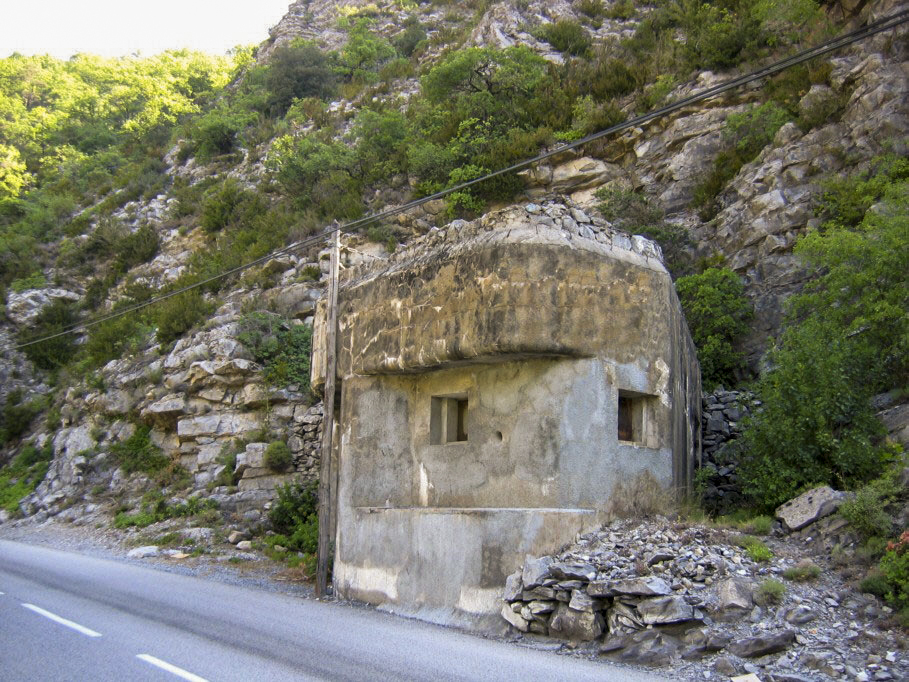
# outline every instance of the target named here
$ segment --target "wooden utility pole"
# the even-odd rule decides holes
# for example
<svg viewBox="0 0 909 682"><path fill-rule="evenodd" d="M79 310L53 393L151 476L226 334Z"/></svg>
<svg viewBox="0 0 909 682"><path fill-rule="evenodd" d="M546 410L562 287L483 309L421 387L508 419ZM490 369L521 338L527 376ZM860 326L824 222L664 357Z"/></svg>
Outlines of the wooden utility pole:
<svg viewBox="0 0 909 682"><path fill-rule="evenodd" d="M319 506L318 514L319 526L316 584L316 596L321 598L326 592L332 536L331 516L333 489L332 455L337 363L337 324L340 257L340 229L334 232L334 242L331 255L328 300L326 340L326 372L323 403L323 431L320 455Z"/></svg>

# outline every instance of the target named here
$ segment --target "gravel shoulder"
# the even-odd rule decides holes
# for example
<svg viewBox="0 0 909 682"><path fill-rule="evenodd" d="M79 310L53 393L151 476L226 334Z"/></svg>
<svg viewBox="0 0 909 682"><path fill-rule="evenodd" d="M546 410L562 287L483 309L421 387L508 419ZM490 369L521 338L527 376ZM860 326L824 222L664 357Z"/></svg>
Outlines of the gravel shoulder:
<svg viewBox="0 0 909 682"><path fill-rule="evenodd" d="M126 557L131 548L128 535L112 529L62 523L51 518L39 524L29 519L0 524L0 538L116 561L131 563L165 571L251 588L296 595L305 598L313 598L313 589L306 583L295 579L281 566L263 557L233 563L229 554L205 554L178 559L164 556L135 559Z"/></svg>

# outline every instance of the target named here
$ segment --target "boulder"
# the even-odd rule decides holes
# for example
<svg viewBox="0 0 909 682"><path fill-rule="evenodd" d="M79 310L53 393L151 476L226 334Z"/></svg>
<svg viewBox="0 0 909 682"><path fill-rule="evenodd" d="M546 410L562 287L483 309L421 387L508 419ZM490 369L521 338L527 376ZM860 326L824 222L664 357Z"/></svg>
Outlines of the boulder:
<svg viewBox="0 0 909 682"><path fill-rule="evenodd" d="M523 590L521 594L521 601L544 600L550 600L558 598L556 592L553 588L539 586L529 590Z"/></svg>
<svg viewBox="0 0 909 682"><path fill-rule="evenodd" d="M714 608L713 617L718 620L727 622L737 620L750 613L754 603L751 583L745 580L736 578L729 578L720 582L717 587L717 596L718 600Z"/></svg>
<svg viewBox="0 0 909 682"><path fill-rule="evenodd" d="M587 593L579 589L575 589L571 591L571 597L568 604L570 608L579 611L597 611L602 609L602 602L589 596Z"/></svg>
<svg viewBox="0 0 909 682"><path fill-rule="evenodd" d="M129 551L127 555L128 558L150 558L159 556L159 548L156 546L141 546Z"/></svg>
<svg viewBox="0 0 909 682"><path fill-rule="evenodd" d="M900 443L905 448L909 448L909 402L881 411L877 416L880 418L888 432L890 438Z"/></svg>
<svg viewBox="0 0 909 682"><path fill-rule="evenodd" d="M525 559L522 575L524 589L531 589L541 584L549 575L549 570L554 562L552 558L546 556L539 558L535 558L528 554Z"/></svg>
<svg viewBox="0 0 909 682"><path fill-rule="evenodd" d="M695 619L694 607L687 603L681 596L663 596L642 600L637 606L637 610L645 625L652 625L684 622Z"/></svg>
<svg viewBox="0 0 909 682"><path fill-rule="evenodd" d="M570 608L567 603L561 602L556 609L550 621L549 626L551 631L559 634L564 638L576 641L591 641L597 638L603 633L605 625L604 620L601 614L588 611L577 611Z"/></svg>
<svg viewBox="0 0 909 682"><path fill-rule="evenodd" d="M600 654L614 654L618 652L618 659L624 662L646 665L669 665L680 648L678 640L664 633L654 630L648 630L637 633L622 635L614 635L606 639L599 649Z"/></svg>
<svg viewBox="0 0 909 682"><path fill-rule="evenodd" d="M72 458L82 452L93 450L96 446L96 442L92 436L92 425L88 423L84 423L77 427L62 430L54 437L53 444L53 449L58 455L62 455L67 458Z"/></svg>
<svg viewBox="0 0 909 682"><path fill-rule="evenodd" d="M807 605L801 604L787 610L784 615L784 619L789 623L795 625L803 625L817 618L817 613Z"/></svg>
<svg viewBox="0 0 909 682"><path fill-rule="evenodd" d="M593 580L596 576L597 571L595 567L589 564L555 563L550 566L549 573L551 576L559 579L568 580L576 579L588 581Z"/></svg>
<svg viewBox="0 0 909 682"><path fill-rule="evenodd" d="M808 491L789 501L777 508L775 514L777 519L781 521L788 532L796 531L818 520L835 512L843 502L850 498L848 493L834 490L828 486L822 486Z"/></svg>
<svg viewBox="0 0 909 682"><path fill-rule="evenodd" d="M522 632L527 632L529 629L529 620L522 617L520 613L517 613L512 610L511 606L506 604L502 607L501 614L504 619L516 628Z"/></svg>
<svg viewBox="0 0 909 682"><path fill-rule="evenodd" d="M727 646L731 640L731 636L723 633L708 633L704 628L697 628L687 632L682 639L687 646L681 656L686 659L690 659L699 658L708 653L714 653L721 650Z"/></svg>
<svg viewBox="0 0 909 682"><path fill-rule="evenodd" d="M795 632L791 630L785 630L778 633L756 636L734 642L729 647L729 651L738 657L748 658L759 657L783 651L795 641Z"/></svg>
<svg viewBox="0 0 909 682"><path fill-rule="evenodd" d="M251 537L248 531L233 530L228 537L228 542L235 545L244 540L247 540Z"/></svg>
<svg viewBox="0 0 909 682"><path fill-rule="evenodd" d="M621 661L643 665L663 666L668 665L672 662L672 658L677 654L680 647L676 639L662 632L648 630L631 636L633 640L638 640L624 650L619 657Z"/></svg>
<svg viewBox="0 0 909 682"><path fill-rule="evenodd" d="M611 633L625 633L632 632L643 629L645 626L638 614L634 609L620 602L616 601L608 611L606 616L608 628Z"/></svg>
<svg viewBox="0 0 909 682"><path fill-rule="evenodd" d="M521 571L516 571L516 572L508 576L506 580L503 598L506 602L512 602L518 600L521 596L523 590L522 575Z"/></svg>
<svg viewBox="0 0 909 682"><path fill-rule="evenodd" d="M619 595L636 596L665 596L673 594L669 584L661 578L653 576L642 577L622 580L593 582L587 588L588 594L595 597L606 597Z"/></svg>

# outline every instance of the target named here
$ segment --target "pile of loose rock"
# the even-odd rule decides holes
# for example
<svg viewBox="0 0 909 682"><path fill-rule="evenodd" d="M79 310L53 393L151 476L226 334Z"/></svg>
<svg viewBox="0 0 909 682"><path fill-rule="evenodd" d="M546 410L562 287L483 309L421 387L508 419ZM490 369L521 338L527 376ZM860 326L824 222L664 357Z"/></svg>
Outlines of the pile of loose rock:
<svg viewBox="0 0 909 682"><path fill-rule="evenodd" d="M740 482L736 471L737 461L733 444L741 436L743 419L751 414L761 404L752 393L743 391L728 391L721 387L703 397L702 421L703 470L707 471L709 476L703 497L706 508L713 512L723 513L741 504L743 500Z"/></svg>
<svg viewBox="0 0 909 682"><path fill-rule="evenodd" d="M599 531L581 536L573 546L555 556L527 557L522 568L507 578L502 616L520 632L564 639L575 647L587 641L586 649L622 662L649 665L671 665L678 678L709 679L715 674L756 673L761 680L906 679L909 674L909 660L898 650L905 645L898 633L876 630L868 625L890 612L873 597L852 592L835 573L827 571L814 580L802 583L781 579L786 568L808 563L795 543L767 539L775 558L763 563L752 560L747 551L735 543L739 533L696 525L687 527L659 518L643 522L617 521ZM776 603L764 583L771 579L785 586L785 592Z"/></svg>

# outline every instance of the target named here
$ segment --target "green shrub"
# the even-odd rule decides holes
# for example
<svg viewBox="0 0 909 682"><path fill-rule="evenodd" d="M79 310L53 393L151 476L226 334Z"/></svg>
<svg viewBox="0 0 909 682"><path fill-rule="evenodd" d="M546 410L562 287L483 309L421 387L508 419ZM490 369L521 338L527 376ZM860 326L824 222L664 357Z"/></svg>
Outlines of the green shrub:
<svg viewBox="0 0 909 682"><path fill-rule="evenodd" d="M356 155L353 149L342 143L331 140L324 141L317 136L311 134L298 137L284 136L275 141L267 163L279 185L300 209L312 209L322 216L334 218L356 218L362 213L361 184L353 175L356 162Z"/></svg>
<svg viewBox="0 0 909 682"><path fill-rule="evenodd" d="M866 539L890 536L892 529L892 521L886 510L887 506L896 500L902 491L898 481L899 471L895 468L891 468L882 476L859 488L856 492L855 497L843 503L838 510L839 514L849 522L853 529Z"/></svg>
<svg viewBox="0 0 909 682"><path fill-rule="evenodd" d="M806 486L825 483L841 488L861 483L882 468L890 457L887 451L873 442L883 432L869 404L870 393L862 367L858 364L850 343L835 326L811 318L784 333L781 347L771 352L772 370L761 377L756 388L763 403L762 410L747 421L743 436L745 445L739 471L745 490L759 507L771 509L793 497Z"/></svg>
<svg viewBox="0 0 909 682"><path fill-rule="evenodd" d="M214 306L206 301L198 289L194 289L171 297L157 304L153 309L151 315L157 329L156 336L159 343L166 345L174 341L200 322L212 312Z"/></svg>
<svg viewBox="0 0 909 682"><path fill-rule="evenodd" d="M408 134L408 125L404 115L395 110L378 112L370 110L363 110L358 114L353 127L353 134L356 141L355 161L359 169L358 174L368 182L382 180L406 170Z"/></svg>
<svg viewBox="0 0 909 682"><path fill-rule="evenodd" d="M47 281L43 273L39 271L32 274L27 277L13 280L9 286L10 290L17 292L21 292L30 289L35 289L47 287Z"/></svg>
<svg viewBox="0 0 909 682"><path fill-rule="evenodd" d="M743 547L751 560L760 563L766 562L773 558L773 553L761 540L753 536L744 536L739 540L739 544Z"/></svg>
<svg viewBox="0 0 909 682"><path fill-rule="evenodd" d="M241 319L241 330L237 337L250 351L256 361L263 365L265 379L272 385L282 387L296 385L299 391L305 394L309 389L311 341L311 328L307 325L294 324L276 315L265 313L253 313Z"/></svg>
<svg viewBox="0 0 909 682"><path fill-rule="evenodd" d="M874 570L867 575L860 583L859 588L862 593L871 594L884 599L890 589L889 581L881 574L879 570Z"/></svg>
<svg viewBox="0 0 909 682"><path fill-rule="evenodd" d="M376 81L376 73L382 65L396 56L396 51L390 42L370 30L371 20L362 17L356 21L350 30L348 40L340 52L340 61L341 71L354 83L371 83Z"/></svg>
<svg viewBox="0 0 909 682"><path fill-rule="evenodd" d="M143 225L136 230L125 235L114 245L115 263L114 268L117 273L121 274L138 265L149 261L157 254L159 247L159 239L157 231L149 225Z"/></svg>
<svg viewBox="0 0 909 682"><path fill-rule="evenodd" d="M712 216L717 207L713 203L720 192L745 164L753 160L773 139L778 129L791 119L791 115L777 104L771 101L739 114L733 114L728 117L724 136L728 148L719 153L709 174L693 191L694 204L705 209L704 217Z"/></svg>
<svg viewBox="0 0 909 682"><path fill-rule="evenodd" d="M676 289L697 350L703 385L711 388L721 384L734 384L736 373L743 367L743 357L734 347L735 342L748 330L748 324L753 314L750 303L744 293L744 287L738 276L727 268L708 268L703 273L681 277L676 282Z"/></svg>
<svg viewBox="0 0 909 682"><path fill-rule="evenodd" d="M405 57L410 57L427 40L427 34L425 28L417 21L405 21L405 28L394 38L392 42L398 53Z"/></svg>
<svg viewBox="0 0 909 682"><path fill-rule="evenodd" d="M418 192L428 194L503 167L537 152L540 146L551 140L551 130L562 130L568 127L571 114L571 99L560 87L549 64L523 45L500 50L489 48L467 48L450 53L421 79L422 97L411 105L414 143L408 148L408 170L417 181ZM523 188L519 178L509 174L459 192L448 201L451 210L473 212L481 208L487 200L508 199Z"/></svg>
<svg viewBox="0 0 909 682"><path fill-rule="evenodd" d="M604 218L623 230L633 232L639 228L656 224L661 221L664 215L662 209L652 203L642 192L604 187L596 191L595 196L600 203L596 206Z"/></svg>
<svg viewBox="0 0 909 682"><path fill-rule="evenodd" d="M217 513L218 504L216 500L198 497L190 499L183 503L169 505L159 491L153 491L151 495L147 494L143 498L140 511L134 514L130 514L125 511L118 512L113 522L114 528L145 527L172 518L181 518L194 516L200 519L211 512ZM208 522L215 522L219 519L212 519Z"/></svg>
<svg viewBox="0 0 909 682"><path fill-rule="evenodd" d="M40 312L32 326L18 333L18 343L25 343L58 334L79 322L75 304L63 299L55 299ZM49 370L56 370L66 364L73 356L75 349L75 342L72 334L64 334L25 347L21 350L38 368Z"/></svg>
<svg viewBox="0 0 909 682"><path fill-rule="evenodd" d="M336 77L330 58L314 44L298 40L294 40L288 45L277 48L270 57L264 80L265 91L268 93L265 106L268 114L274 117L279 117L285 114L295 99L303 99L309 97L324 99L330 98L336 92Z"/></svg>
<svg viewBox="0 0 909 682"><path fill-rule="evenodd" d="M606 15L607 11L603 3L603 0L577 0L574 4L575 10L591 19L597 19Z"/></svg>
<svg viewBox="0 0 909 682"><path fill-rule="evenodd" d="M299 277L305 281L320 281L322 273L320 268L314 265L310 265L301 269Z"/></svg>
<svg viewBox="0 0 909 682"><path fill-rule="evenodd" d="M245 189L234 178L227 178L221 185L211 189L207 192L203 203L200 224L205 231L211 233L219 231L234 223L241 222L268 210L261 198L257 193Z"/></svg>
<svg viewBox="0 0 909 682"><path fill-rule="evenodd" d="M591 95L578 98L573 108L573 114L571 130L566 134L561 132L558 137L569 141L581 138L592 133L606 129L624 120L624 114L617 106L610 102L597 103Z"/></svg>
<svg viewBox="0 0 909 682"><path fill-rule="evenodd" d="M245 111L235 111L226 107L222 107L211 110L194 120L188 130L188 135L192 143L192 148L201 160L206 160L216 156L227 154L234 150L239 133L256 120L256 116L253 112Z"/></svg>
<svg viewBox="0 0 909 682"><path fill-rule="evenodd" d="M636 16L637 12L633 0L615 0L606 12L605 10L604 16L609 19L626 20L630 19Z"/></svg>
<svg viewBox="0 0 909 682"><path fill-rule="evenodd" d="M682 226L663 222L663 211L640 192L610 188L601 188L595 195L600 201L597 207L601 214L615 226L634 234L639 234L659 243L667 267L674 276L678 276L689 270L691 262L686 250L691 243L687 230Z"/></svg>
<svg viewBox="0 0 909 682"><path fill-rule="evenodd" d="M150 440L151 427L147 426L139 426L134 434L127 439L111 446L110 450L116 461L125 473L141 472L149 474L158 472L170 465L170 459L155 445Z"/></svg>
<svg viewBox="0 0 909 682"><path fill-rule="evenodd" d="M772 579L764 579L758 586L754 595L754 600L756 604L760 606L777 605L781 604L785 595L786 587L782 582Z"/></svg>
<svg viewBox="0 0 909 682"><path fill-rule="evenodd" d="M114 528L120 529L124 529L132 527L144 528L158 521L152 513L142 512L135 514L131 514L121 511L116 514L113 523Z"/></svg>
<svg viewBox="0 0 909 682"><path fill-rule="evenodd" d="M293 463L293 457L289 448L285 442L281 441L272 441L267 447L264 454L264 463L271 471L280 473L286 471L292 467Z"/></svg>
<svg viewBox="0 0 909 682"><path fill-rule="evenodd" d="M289 549L309 553L316 551L318 543L318 521L317 512L318 506L317 483L312 483L305 485L295 481L278 488L278 497L269 513L269 519L275 532L285 536L286 544L280 543Z"/></svg>
<svg viewBox="0 0 909 682"><path fill-rule="evenodd" d="M809 559L803 559L794 566L784 570L782 576L788 580L798 582L807 582L817 579L821 573L821 568Z"/></svg>
<svg viewBox="0 0 909 682"><path fill-rule="evenodd" d="M760 515L754 517L747 522L746 525L748 532L758 535L764 536L769 535L772 528L773 520L770 516Z"/></svg>
<svg viewBox="0 0 909 682"><path fill-rule="evenodd" d="M4 444L18 439L27 432L32 422L47 407L47 401L42 395L24 402L21 390L13 390L8 395L0 415L0 444Z"/></svg>
<svg viewBox="0 0 909 682"><path fill-rule="evenodd" d="M50 445L40 450L29 444L5 466L0 469L0 507L11 514L16 514L18 510L18 505L23 498L32 493L45 477L53 457L53 451Z"/></svg>
<svg viewBox="0 0 909 682"><path fill-rule="evenodd" d="M556 50L576 56L582 55L588 51L591 43L590 38L583 26L576 21L568 19L561 19L556 22L542 25L539 29L539 36L551 44Z"/></svg>
<svg viewBox="0 0 909 682"><path fill-rule="evenodd" d="M134 315L126 315L106 321L90 328L88 338L83 347L82 351L89 368L99 368L111 360L123 357L128 352L136 352L148 341L154 329L144 322L141 317Z"/></svg>
<svg viewBox="0 0 909 682"><path fill-rule="evenodd" d="M882 558L879 566L883 579L887 581L888 588L884 598L900 610L909 607L909 531L905 531L898 540L889 544L886 552Z"/></svg>

